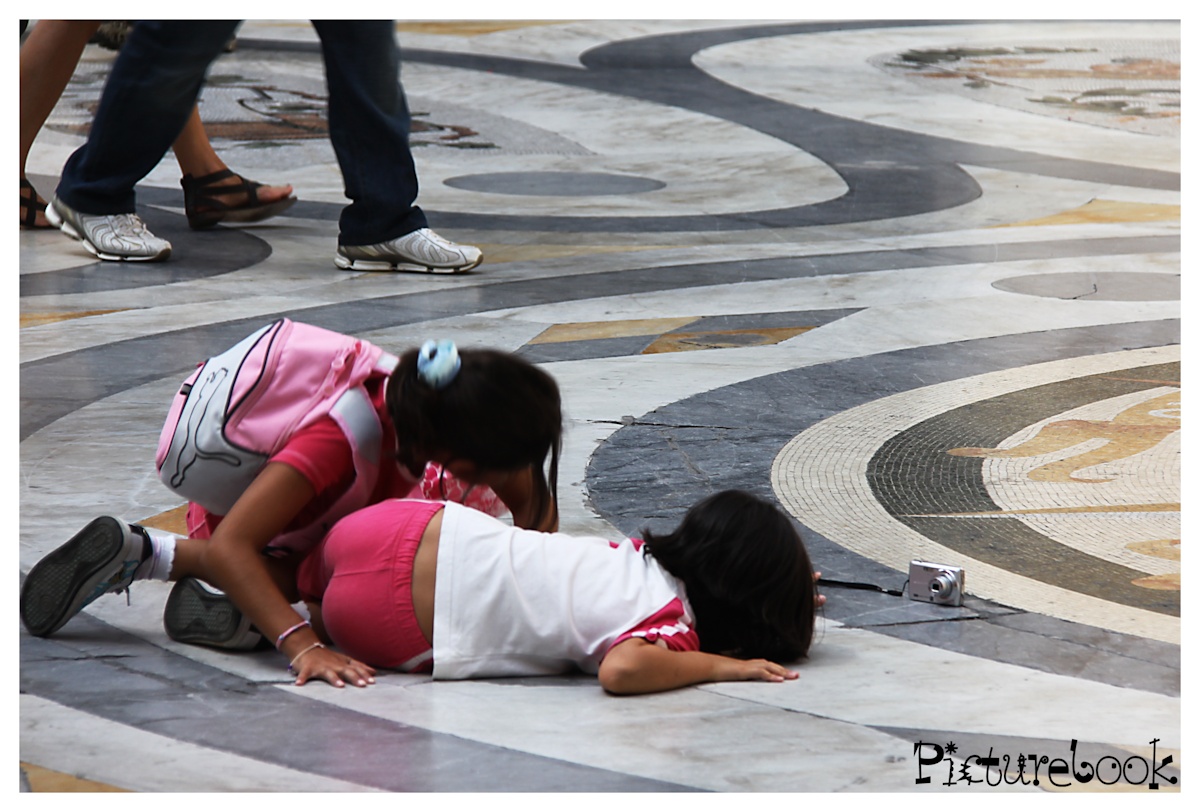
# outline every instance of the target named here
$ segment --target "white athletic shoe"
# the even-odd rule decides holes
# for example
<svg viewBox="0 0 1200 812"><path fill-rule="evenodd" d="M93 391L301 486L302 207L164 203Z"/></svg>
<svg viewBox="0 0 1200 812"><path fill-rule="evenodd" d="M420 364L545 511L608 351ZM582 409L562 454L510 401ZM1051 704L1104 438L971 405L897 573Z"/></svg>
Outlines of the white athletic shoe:
<svg viewBox="0 0 1200 812"><path fill-rule="evenodd" d="M46 211L48 221L69 236L81 241L86 250L101 260L114 261L160 261L168 258L172 247L169 242L155 236L140 217L133 213L110 215L88 215L75 211L54 196Z"/></svg>
<svg viewBox="0 0 1200 812"><path fill-rule="evenodd" d="M335 265L342 270L391 270L416 271L432 273L461 273L476 267L482 260L482 252L477 247L452 243L426 227L392 240L378 244L355 246L339 245L335 256Z"/></svg>

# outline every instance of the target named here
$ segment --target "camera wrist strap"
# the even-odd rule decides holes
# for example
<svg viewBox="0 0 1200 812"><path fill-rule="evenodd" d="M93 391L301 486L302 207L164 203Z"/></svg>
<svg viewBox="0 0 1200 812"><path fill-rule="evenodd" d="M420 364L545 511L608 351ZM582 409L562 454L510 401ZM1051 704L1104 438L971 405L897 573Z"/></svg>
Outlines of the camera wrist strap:
<svg viewBox="0 0 1200 812"><path fill-rule="evenodd" d="M878 591L887 594L897 596L905 596L904 590L893 590L884 588L874 584L855 582L851 582L827 579L823 577L817 580L818 586L823 585L827 586Z"/></svg>

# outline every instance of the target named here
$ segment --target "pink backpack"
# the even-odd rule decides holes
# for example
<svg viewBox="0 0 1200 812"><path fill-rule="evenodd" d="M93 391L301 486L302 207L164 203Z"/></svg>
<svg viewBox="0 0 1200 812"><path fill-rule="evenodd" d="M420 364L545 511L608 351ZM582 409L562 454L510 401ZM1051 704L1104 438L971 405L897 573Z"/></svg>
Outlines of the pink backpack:
<svg viewBox="0 0 1200 812"><path fill-rule="evenodd" d="M205 361L184 383L174 399L160 438L155 460L161 481L172 491L218 515L225 515L273 455L281 449L296 431L329 414L350 439L357 475L354 484L328 514L335 518L363 506L377 482L382 426L363 384L373 375L389 375L399 360L369 342L284 318L260 329L226 351Z"/></svg>

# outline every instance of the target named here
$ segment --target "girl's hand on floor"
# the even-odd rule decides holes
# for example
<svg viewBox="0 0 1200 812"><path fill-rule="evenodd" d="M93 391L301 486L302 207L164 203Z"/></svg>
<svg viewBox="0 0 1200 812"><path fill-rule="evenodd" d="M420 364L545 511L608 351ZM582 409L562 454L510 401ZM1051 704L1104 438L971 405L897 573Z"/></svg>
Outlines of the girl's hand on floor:
<svg viewBox="0 0 1200 812"><path fill-rule="evenodd" d="M757 681L782 682L798 678L799 673L773 662L764 659L742 660L731 658L722 658L715 679L719 681Z"/></svg>
<svg viewBox="0 0 1200 812"><path fill-rule="evenodd" d="M362 688L375 682L375 669L332 649L319 647L302 654L295 662L293 668L297 675L295 685L302 686L312 679L322 680L340 689L348 683Z"/></svg>

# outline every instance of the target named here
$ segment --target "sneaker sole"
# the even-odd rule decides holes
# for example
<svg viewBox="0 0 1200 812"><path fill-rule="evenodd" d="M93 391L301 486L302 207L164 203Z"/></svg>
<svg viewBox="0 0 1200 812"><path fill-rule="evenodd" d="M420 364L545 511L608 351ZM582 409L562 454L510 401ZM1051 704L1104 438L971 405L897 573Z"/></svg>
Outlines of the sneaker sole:
<svg viewBox="0 0 1200 812"><path fill-rule="evenodd" d="M348 258L338 254L335 258L335 266L341 270L366 271L413 272L450 275L468 272L479 265L482 261L482 257L473 263L455 267L441 267L396 261L378 260L357 260Z"/></svg>
<svg viewBox="0 0 1200 812"><path fill-rule="evenodd" d="M167 636L178 642L232 650L251 650L263 640L262 635L251 629L249 621L224 594L211 593L195 578L185 578L176 583L169 596L164 610L163 623Z"/></svg>
<svg viewBox="0 0 1200 812"><path fill-rule="evenodd" d="M81 234L67 221L60 215L52 203L47 206L46 213L47 220L66 235L80 242L87 251L99 259L106 261L161 261L169 258L171 251L170 247L153 256L127 256L110 254L100 251L94 244Z"/></svg>
<svg viewBox="0 0 1200 812"><path fill-rule="evenodd" d="M101 517L94 520L62 546L49 554L29 572L21 589L20 614L26 629L34 636L45 637L55 632L99 595L92 595L98 586L112 575L113 565L123 557L126 549L128 526L119 520L111 517Z"/></svg>

